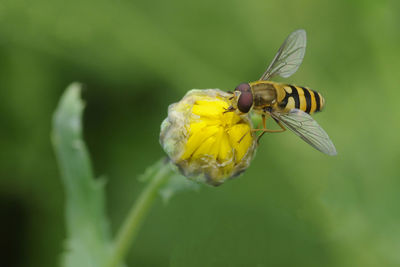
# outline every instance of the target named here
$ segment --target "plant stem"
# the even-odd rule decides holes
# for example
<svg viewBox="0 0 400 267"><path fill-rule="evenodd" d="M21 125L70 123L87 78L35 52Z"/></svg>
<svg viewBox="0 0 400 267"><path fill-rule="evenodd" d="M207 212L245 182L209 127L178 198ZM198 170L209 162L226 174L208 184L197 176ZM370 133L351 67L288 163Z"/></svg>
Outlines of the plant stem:
<svg viewBox="0 0 400 267"><path fill-rule="evenodd" d="M162 164L161 166L134 204L131 209L122 226L118 232L114 243L109 263L105 266L110 267L118 267L120 265L133 242L138 232L141 225L157 196L158 190L166 181L170 174L171 170L169 164Z"/></svg>

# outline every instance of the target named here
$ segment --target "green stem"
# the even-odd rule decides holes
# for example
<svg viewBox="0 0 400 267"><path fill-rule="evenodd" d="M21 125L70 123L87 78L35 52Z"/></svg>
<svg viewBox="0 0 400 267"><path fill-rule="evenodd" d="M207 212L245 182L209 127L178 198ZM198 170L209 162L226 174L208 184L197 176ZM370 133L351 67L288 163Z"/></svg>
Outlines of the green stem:
<svg viewBox="0 0 400 267"><path fill-rule="evenodd" d="M120 265L133 242L138 232L141 225L157 196L158 190L166 181L170 174L171 169L169 164L162 164L160 168L153 177L132 207L128 215L118 233L114 243L112 253L107 267L118 267Z"/></svg>

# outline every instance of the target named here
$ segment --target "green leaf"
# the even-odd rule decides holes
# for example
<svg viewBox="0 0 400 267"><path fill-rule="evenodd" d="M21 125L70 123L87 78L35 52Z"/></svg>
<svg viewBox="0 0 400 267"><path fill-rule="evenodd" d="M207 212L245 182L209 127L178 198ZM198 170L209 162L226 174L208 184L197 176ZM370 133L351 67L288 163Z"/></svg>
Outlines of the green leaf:
<svg viewBox="0 0 400 267"><path fill-rule="evenodd" d="M61 266L70 267L91 266L96 267L100 266L107 261L110 253L111 239L108 222L105 213L104 179L95 180L93 176L93 172L89 154L85 144L82 138L82 112L84 108L84 104L80 98L81 87L79 83L74 83L67 88L61 99L53 117L53 124L52 141L60 168L62 180L65 188L66 202L66 217L67 237L65 250Z"/></svg>

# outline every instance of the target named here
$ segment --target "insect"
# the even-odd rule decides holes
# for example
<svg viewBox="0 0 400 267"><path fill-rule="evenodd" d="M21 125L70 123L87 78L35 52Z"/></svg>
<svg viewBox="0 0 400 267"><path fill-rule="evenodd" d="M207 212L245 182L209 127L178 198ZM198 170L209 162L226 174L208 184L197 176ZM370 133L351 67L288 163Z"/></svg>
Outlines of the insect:
<svg viewBox="0 0 400 267"><path fill-rule="evenodd" d="M337 155L335 147L327 134L309 114L320 111L324 107L325 101L321 94L308 88L287 84L270 81L270 79L278 75L284 78L287 78L297 71L304 57L306 45L306 31L301 29L290 34L283 43L269 66L258 81L247 83L241 83L235 89L231 98L232 104L227 110L227 112L237 110L241 113L247 113L252 110L256 113L262 116L263 129L252 129L252 131L261 131L258 140L267 132L271 133L276 132L283 132L287 128L292 131L310 145L316 149L328 155ZM270 117L282 128L278 130L267 129L266 124L266 120Z"/></svg>

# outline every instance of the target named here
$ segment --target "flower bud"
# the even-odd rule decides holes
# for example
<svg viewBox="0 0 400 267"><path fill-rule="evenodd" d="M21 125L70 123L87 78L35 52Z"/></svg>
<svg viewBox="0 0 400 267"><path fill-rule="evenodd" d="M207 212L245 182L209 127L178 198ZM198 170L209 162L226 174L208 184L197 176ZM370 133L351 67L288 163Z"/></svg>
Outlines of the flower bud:
<svg viewBox="0 0 400 267"><path fill-rule="evenodd" d="M252 125L248 114L240 115L233 111L227 113L227 109L231 106L231 94L225 92L218 89L197 90L193 89L186 94L182 100L169 106L168 116L161 125L160 142L165 151L173 163L177 165L182 174L189 178L216 186L222 184L226 179L237 176L247 168L255 153L256 141L251 131Z"/></svg>

